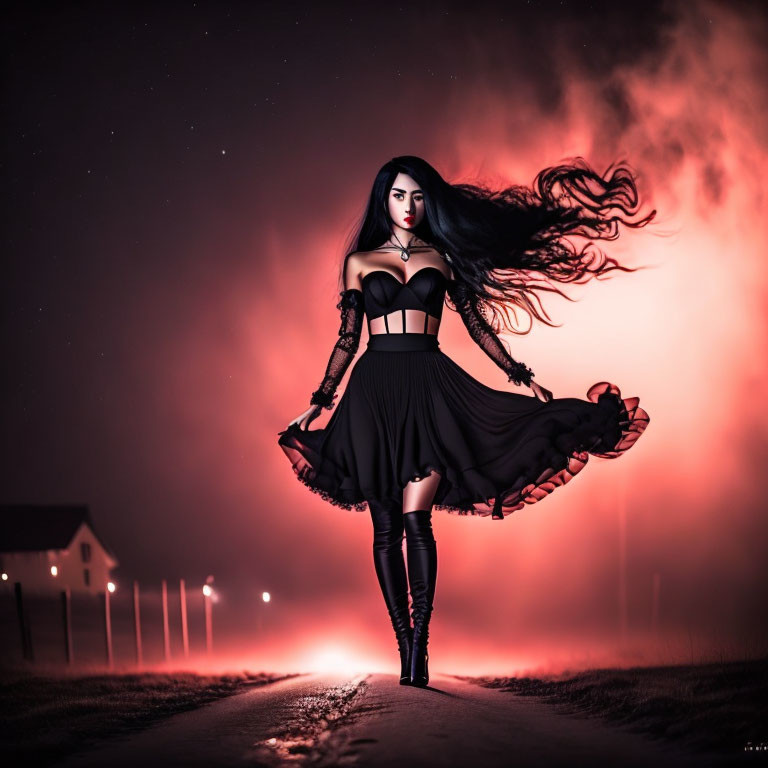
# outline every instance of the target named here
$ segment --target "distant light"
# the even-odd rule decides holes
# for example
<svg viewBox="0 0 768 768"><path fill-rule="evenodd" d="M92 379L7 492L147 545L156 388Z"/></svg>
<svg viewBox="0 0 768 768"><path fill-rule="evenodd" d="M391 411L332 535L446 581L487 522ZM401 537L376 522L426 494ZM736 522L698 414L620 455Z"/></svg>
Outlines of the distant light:
<svg viewBox="0 0 768 768"><path fill-rule="evenodd" d="M51 573L54 577L58 575L58 569L56 565L52 565L50 569Z"/></svg>
<svg viewBox="0 0 768 768"><path fill-rule="evenodd" d="M323 673L358 674L372 667L370 661L356 656L352 650L336 643L329 643L324 646L318 647L301 660L302 667L313 671Z"/></svg>
<svg viewBox="0 0 768 768"><path fill-rule="evenodd" d="M108 591L112 593L116 591L116 586L112 581L108 582L107 587Z"/></svg>
<svg viewBox="0 0 768 768"><path fill-rule="evenodd" d="M7 581L8 579L8 574L4 572L2 574L2 579L3 581Z"/></svg>
<svg viewBox="0 0 768 768"><path fill-rule="evenodd" d="M271 598L271 597L270 593L266 591L262 593L262 598L263 602L270 602Z"/></svg>
<svg viewBox="0 0 768 768"><path fill-rule="evenodd" d="M210 585L209 584L205 584L202 589L203 593L206 597L210 597L213 591Z"/></svg>

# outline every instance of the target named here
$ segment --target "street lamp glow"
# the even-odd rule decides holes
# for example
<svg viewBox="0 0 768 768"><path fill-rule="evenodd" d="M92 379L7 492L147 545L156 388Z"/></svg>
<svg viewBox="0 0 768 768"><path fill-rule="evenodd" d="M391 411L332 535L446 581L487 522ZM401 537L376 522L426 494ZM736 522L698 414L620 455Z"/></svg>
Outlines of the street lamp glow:
<svg viewBox="0 0 768 768"><path fill-rule="evenodd" d="M210 597L212 593L212 589L210 585L209 584L205 584L202 589L203 593L206 597Z"/></svg>
<svg viewBox="0 0 768 768"><path fill-rule="evenodd" d="M52 565L50 569L52 576L54 576L54 577L58 575L58 569L56 565Z"/></svg>
<svg viewBox="0 0 768 768"><path fill-rule="evenodd" d="M2 574L2 579L3 581L7 581L8 579L8 574L4 572Z"/></svg>
<svg viewBox="0 0 768 768"><path fill-rule="evenodd" d="M116 585L112 582L111 581L107 583L107 588L110 593L114 593L116 589Z"/></svg>
<svg viewBox="0 0 768 768"><path fill-rule="evenodd" d="M263 602L270 602L271 598L271 596L269 592L265 591L262 594L262 598Z"/></svg>

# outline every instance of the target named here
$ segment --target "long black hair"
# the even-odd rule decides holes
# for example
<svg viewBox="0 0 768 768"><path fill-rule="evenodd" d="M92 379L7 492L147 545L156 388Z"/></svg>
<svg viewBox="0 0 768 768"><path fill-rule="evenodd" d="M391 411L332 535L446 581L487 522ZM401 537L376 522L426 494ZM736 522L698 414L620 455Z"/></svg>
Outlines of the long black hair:
<svg viewBox="0 0 768 768"><path fill-rule="evenodd" d="M399 172L412 177L424 193L425 217L411 232L447 256L456 279L468 287L475 303L488 314L494 329L525 335L510 321L510 311L517 323L516 308L553 327L536 291L549 291L573 300L550 282L585 283L593 277L600 279L612 270L635 271L606 256L589 241L579 252L566 237L578 236L593 240L614 240L619 237L618 223L637 229L653 219L657 210L638 220L632 221L638 210L638 198L635 179L627 162L615 162L600 176L581 157L569 158L566 163L541 170L530 188L517 184L498 190L475 184L448 184L425 159L405 155L389 160L377 173L362 220L347 242L346 253L372 250L390 239L392 223L388 208L389 192Z"/></svg>

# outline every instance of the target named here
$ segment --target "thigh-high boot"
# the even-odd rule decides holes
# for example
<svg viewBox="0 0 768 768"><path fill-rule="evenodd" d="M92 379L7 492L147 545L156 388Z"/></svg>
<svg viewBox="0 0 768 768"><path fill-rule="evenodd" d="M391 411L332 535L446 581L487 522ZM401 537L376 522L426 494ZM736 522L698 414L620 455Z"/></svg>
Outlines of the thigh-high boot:
<svg viewBox="0 0 768 768"><path fill-rule="evenodd" d="M400 684L410 684L410 658L413 633L409 616L408 599L408 584L402 547L404 528L402 509L400 505L385 504L369 499L368 503L372 519L374 532L373 543L373 554L376 573L397 639L401 662Z"/></svg>
<svg viewBox="0 0 768 768"><path fill-rule="evenodd" d="M433 606L437 569L437 550L431 524L431 510L417 510L408 512L403 515L407 549L408 575L412 600L413 623L414 629L410 668L411 684L422 687L427 685L429 678L427 659L428 628Z"/></svg>

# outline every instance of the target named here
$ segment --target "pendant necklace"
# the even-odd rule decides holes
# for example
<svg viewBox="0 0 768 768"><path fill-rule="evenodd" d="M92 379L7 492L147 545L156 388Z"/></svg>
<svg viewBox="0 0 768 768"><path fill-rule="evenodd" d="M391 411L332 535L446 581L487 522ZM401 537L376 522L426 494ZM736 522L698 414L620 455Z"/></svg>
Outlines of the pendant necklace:
<svg viewBox="0 0 768 768"><path fill-rule="evenodd" d="M400 249L401 253L401 259L405 262L407 262L411 256L410 249L414 238L411 238L407 246L403 246L393 231L392 235L398 244L396 247Z"/></svg>

